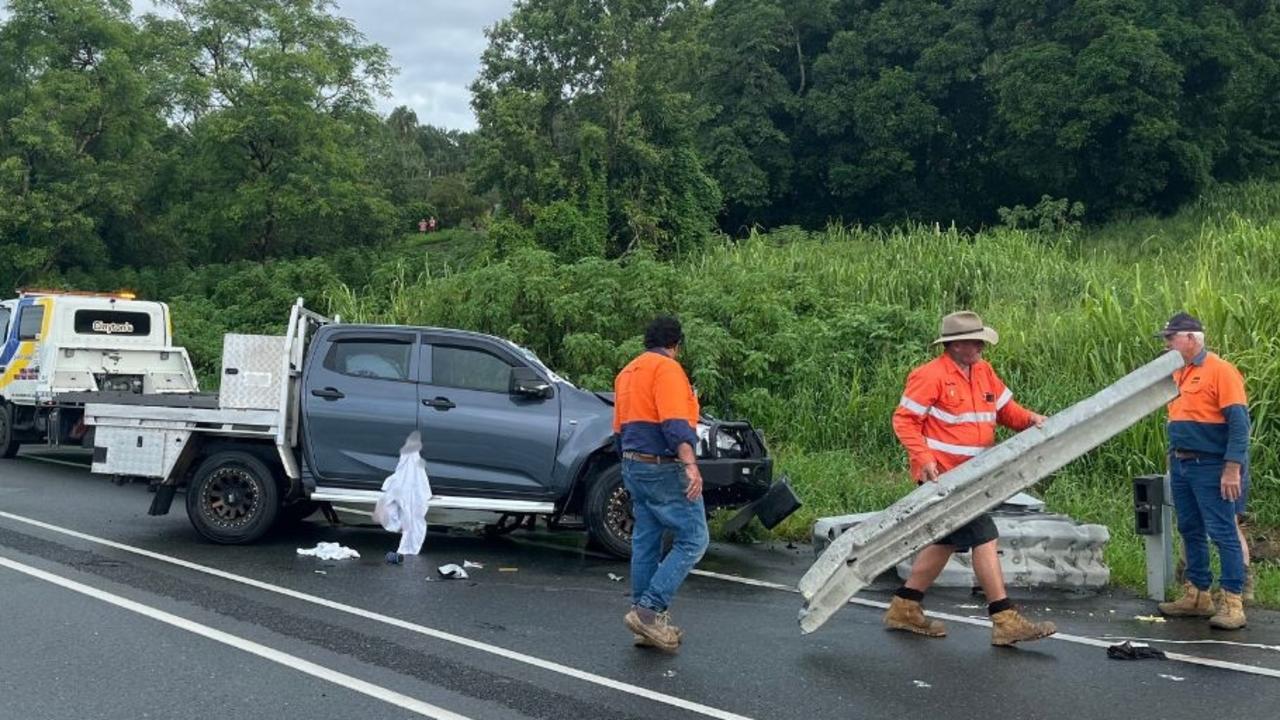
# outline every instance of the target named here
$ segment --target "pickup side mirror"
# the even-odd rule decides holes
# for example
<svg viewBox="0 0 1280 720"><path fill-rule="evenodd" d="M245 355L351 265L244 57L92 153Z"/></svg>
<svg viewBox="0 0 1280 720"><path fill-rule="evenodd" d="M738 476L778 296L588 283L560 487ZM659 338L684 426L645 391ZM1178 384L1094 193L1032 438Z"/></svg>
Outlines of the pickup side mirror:
<svg viewBox="0 0 1280 720"><path fill-rule="evenodd" d="M526 398L547 399L553 397L553 389L550 383L543 379L533 370L527 367L514 367L511 372L509 394Z"/></svg>

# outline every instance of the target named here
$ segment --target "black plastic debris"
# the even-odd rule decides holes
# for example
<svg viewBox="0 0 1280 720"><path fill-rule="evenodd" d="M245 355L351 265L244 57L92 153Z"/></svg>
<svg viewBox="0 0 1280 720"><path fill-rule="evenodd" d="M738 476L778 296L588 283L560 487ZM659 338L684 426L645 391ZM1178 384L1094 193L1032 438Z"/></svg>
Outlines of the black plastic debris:
<svg viewBox="0 0 1280 720"><path fill-rule="evenodd" d="M1121 660L1134 660L1155 659L1162 660L1167 659L1166 654L1162 651L1142 643L1133 643L1129 641L1107 647L1107 658Z"/></svg>

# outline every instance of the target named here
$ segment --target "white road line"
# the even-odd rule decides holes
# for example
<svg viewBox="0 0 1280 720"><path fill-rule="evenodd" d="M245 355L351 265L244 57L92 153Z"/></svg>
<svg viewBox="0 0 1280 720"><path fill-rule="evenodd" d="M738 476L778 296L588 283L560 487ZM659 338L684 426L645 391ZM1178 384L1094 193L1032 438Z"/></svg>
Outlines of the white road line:
<svg viewBox="0 0 1280 720"><path fill-rule="evenodd" d="M4 567L50 583L229 646L423 716L437 720L469 720L467 717L292 655L117 595L0 556L0 567Z"/></svg>
<svg viewBox="0 0 1280 720"><path fill-rule="evenodd" d="M169 556L7 512L0 511L1 517L57 533L181 567L352 615L394 626L416 633L494 655L610 689L720 720L752 720L748 717L581 670L558 663L353 606Z"/></svg>
<svg viewBox="0 0 1280 720"><path fill-rule="evenodd" d="M1139 642L1183 645L1206 644L1226 645L1227 646L1280 652L1280 645L1271 645L1260 643L1252 643L1212 639L1182 640L1116 635L1103 635L1102 639L1113 640L1125 640Z"/></svg>
<svg viewBox="0 0 1280 720"><path fill-rule="evenodd" d="M1177 653L1166 653L1167 659L1198 665L1280 679L1280 670ZM700 570L692 570L693 574L711 578L799 594L798 589L787 585ZM951 622L986 628L991 628L991 621L936 611L926 611L926 615ZM1058 632L1049 639L1102 648L1107 648L1116 643L1110 641ZM888 609L888 603L856 598L849 599L850 604L880 609Z"/></svg>
<svg viewBox="0 0 1280 720"><path fill-rule="evenodd" d="M1280 678L1280 670L1254 665L1248 665L1175 652L1165 653L1167 659L1199 665L1272 678ZM706 570L693 569L689 573L700 577L779 591L799 594L800 590L791 585L776 583ZM924 615L953 623L977 626L977 628L991 628L991 620L986 620L925 609ZM1114 642L1067 633L1054 633L1049 639L1079 644L1091 647L1111 647ZM888 610L887 602L854 597L849 600L850 605L859 605L880 610ZM524 544L556 550L571 550L554 544L535 541L515 541ZM1253 643L1252 647L1275 650L1275 646ZM1191 642L1207 642L1230 643L1230 641L1186 641ZM1169 642L1152 639L1148 642ZM588 552L592 556L605 557Z"/></svg>
<svg viewBox="0 0 1280 720"><path fill-rule="evenodd" d="M1166 653L1168 659L1199 665L1280 679L1280 670L1177 653ZM756 587L798 594L796 586L705 570L693 569L690 574L702 577ZM991 625L989 620L935 611L925 611L926 615L951 622L990 629ZM1088 646L1104 648L1110 647L1114 642L1059 632L1047 639L1063 641ZM888 603L855 597L848 600L850 604L883 610L889 607ZM538 541L515 540L521 544L556 550L577 552L576 550ZM614 558L583 550L587 555L609 559ZM1258 646L1267 649L1275 649L1271 646Z"/></svg>
<svg viewBox="0 0 1280 720"><path fill-rule="evenodd" d="M0 511L0 516L152 558L186 567L337 609L377 620L385 617L368 611L242 577L214 569L55 526L35 520ZM1280 679L1280 670L1178 653L1166 653L1168 659L1203 666ZM445 633L411 624L391 618L385 618L393 624L464 645L486 646L485 651L500 654L511 653L513 659L542 667L541 662L553 667L558 664L528 656L516 657L521 654ZM713 579L798 594L798 588L788 585L710 571L695 569L690 574ZM646 697L662 694L615 681L571 668L565 668L571 676L584 675L581 679L608 686L615 684L630 687L637 691L623 690ZM951 622L986 628L991 628L991 621L936 611L925 611L926 615ZM1107 649L1114 642L1059 632L1048 639ZM888 608L888 603L854 597L849 600L850 604L883 610ZM520 543L564 551L576 551L572 549L534 541L516 540ZM715 708L706 708L710 713L699 710L693 711L719 718L740 717L729 713L718 715L712 713L725 713ZM362 514L367 512L338 506L337 510ZM689 702L672 696L671 700L683 703ZM592 556L614 558L584 551Z"/></svg>

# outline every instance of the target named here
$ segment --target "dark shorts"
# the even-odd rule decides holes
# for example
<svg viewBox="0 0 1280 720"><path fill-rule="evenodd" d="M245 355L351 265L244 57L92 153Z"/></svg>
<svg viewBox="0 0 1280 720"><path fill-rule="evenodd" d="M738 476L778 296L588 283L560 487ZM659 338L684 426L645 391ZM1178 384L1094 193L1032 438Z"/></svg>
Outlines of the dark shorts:
<svg viewBox="0 0 1280 720"><path fill-rule="evenodd" d="M989 514L984 514L976 519L938 540L935 544L950 546L957 552L966 552L971 549L996 539L1000 536L997 527Z"/></svg>

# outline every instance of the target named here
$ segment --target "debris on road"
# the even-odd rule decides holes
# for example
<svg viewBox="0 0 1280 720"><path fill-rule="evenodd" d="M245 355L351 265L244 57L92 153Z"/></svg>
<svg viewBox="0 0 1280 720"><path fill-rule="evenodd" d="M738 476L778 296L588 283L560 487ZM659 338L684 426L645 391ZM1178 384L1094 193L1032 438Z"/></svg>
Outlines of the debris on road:
<svg viewBox="0 0 1280 720"><path fill-rule="evenodd" d="M668 670L663 673L663 677L670 678L675 677L677 671L673 670Z"/></svg>
<svg viewBox="0 0 1280 720"><path fill-rule="evenodd" d="M1145 644L1127 641L1107 648L1107 658L1120 660L1167 659L1164 652Z"/></svg>
<svg viewBox="0 0 1280 720"><path fill-rule="evenodd" d="M515 567L500 567L498 572L511 573L518 572L519 569Z"/></svg>
<svg viewBox="0 0 1280 720"><path fill-rule="evenodd" d="M921 680L913 680L913 684L918 688L930 688L933 686L929 683Z"/></svg>
<svg viewBox="0 0 1280 720"><path fill-rule="evenodd" d="M1166 621L1165 617L1154 615L1147 615L1143 616L1139 615L1140 616L1134 616L1134 619L1142 622L1155 623L1165 623Z"/></svg>
<svg viewBox="0 0 1280 720"><path fill-rule="evenodd" d="M464 560L463 567L465 569L483 569L484 565L481 563L475 562L468 560Z"/></svg>
<svg viewBox="0 0 1280 720"><path fill-rule="evenodd" d="M401 553L394 551L388 551L385 556L385 562L388 564L397 565L403 563L403 556Z"/></svg>
<svg viewBox="0 0 1280 720"><path fill-rule="evenodd" d="M355 550L337 543L327 542L321 542L312 548L298 548L296 551L298 555L316 557L323 560L339 560L355 558L359 558L360 554Z"/></svg>
<svg viewBox="0 0 1280 720"><path fill-rule="evenodd" d="M611 581L616 582L620 582L625 578L612 572L608 573L608 577Z"/></svg>
<svg viewBox="0 0 1280 720"><path fill-rule="evenodd" d="M1177 676L1161 673L1157 675L1162 678L1168 679L1175 682L1181 682L1185 680L1185 677Z"/></svg>
<svg viewBox="0 0 1280 720"><path fill-rule="evenodd" d="M327 575L327 572L323 570L315 570L314 573L317 574L323 575Z"/></svg>
<svg viewBox="0 0 1280 720"><path fill-rule="evenodd" d="M449 564L439 566L437 570L441 576L450 579L466 579L470 576L464 569L456 564Z"/></svg>

